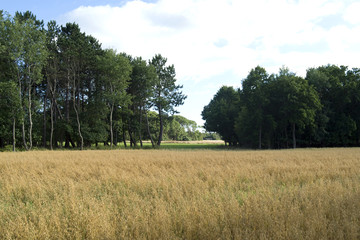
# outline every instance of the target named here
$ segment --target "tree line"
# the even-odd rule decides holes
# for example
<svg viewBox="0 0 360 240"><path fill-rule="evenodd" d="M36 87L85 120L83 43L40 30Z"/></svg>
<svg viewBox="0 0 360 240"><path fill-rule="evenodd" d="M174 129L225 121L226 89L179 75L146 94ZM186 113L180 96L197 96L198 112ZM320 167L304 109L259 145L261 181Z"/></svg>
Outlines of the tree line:
<svg viewBox="0 0 360 240"><path fill-rule="evenodd" d="M103 142L111 147L121 141L126 145L130 142L131 146L142 145L144 139L150 140L153 146L160 145L164 138L179 140L188 139L197 139L201 137L195 122L173 114L177 113L175 107L183 104L186 97L181 91L182 86L176 84L176 75L174 65L168 65L166 58L158 54L149 61L110 49L103 49L97 39L82 32L76 23L68 23L64 26L60 26L54 21L50 21L45 28L44 22L28 11L23 13L17 11L13 18L4 11L0 12L0 149L10 144L14 148L22 147L28 150L34 146L55 147L76 147L82 149L87 146Z"/></svg>
<svg viewBox="0 0 360 240"><path fill-rule="evenodd" d="M328 65L308 69L305 78L298 76L285 67L281 68L278 74L268 74L264 68L258 66L250 71L248 75L242 82L242 88L237 89L225 86L221 87L207 106L202 110L202 116L205 121L205 129L219 133L228 145L238 145L253 148L272 148L323 147L360 146L360 68L349 69L345 66Z"/></svg>

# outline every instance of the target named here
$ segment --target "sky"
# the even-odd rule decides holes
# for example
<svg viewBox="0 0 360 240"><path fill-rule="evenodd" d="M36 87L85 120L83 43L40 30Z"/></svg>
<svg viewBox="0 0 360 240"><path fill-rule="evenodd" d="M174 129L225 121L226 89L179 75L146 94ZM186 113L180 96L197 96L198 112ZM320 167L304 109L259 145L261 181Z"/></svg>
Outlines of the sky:
<svg viewBox="0 0 360 240"><path fill-rule="evenodd" d="M251 69L259 65L265 68L269 74L277 73L283 65L298 75L305 77L308 68L329 64L342 65L352 67L360 67L360 1L352 0L202 0L55 0L48 1L40 0L0 0L2 9L13 15L17 11L31 10L38 18L45 21L56 20L60 26L72 21L78 23L82 31L97 38L104 48L110 48L149 60L156 54L160 54L168 59L168 64L175 64L177 83L183 86L182 92L187 95L184 105L177 108L181 115L202 125L201 111L210 101L222 85L239 88Z"/></svg>

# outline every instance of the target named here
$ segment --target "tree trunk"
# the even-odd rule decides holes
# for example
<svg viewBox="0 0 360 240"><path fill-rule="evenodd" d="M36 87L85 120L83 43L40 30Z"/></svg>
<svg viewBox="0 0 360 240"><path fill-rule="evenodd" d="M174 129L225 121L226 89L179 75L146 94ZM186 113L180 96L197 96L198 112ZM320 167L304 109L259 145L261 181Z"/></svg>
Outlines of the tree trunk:
<svg viewBox="0 0 360 240"><path fill-rule="evenodd" d="M50 102L50 122L51 124L49 144L50 144L50 149L53 150L53 146L54 130L54 118L56 118L56 110L57 106L56 101L56 95L57 75L57 65L54 59L53 64L53 66L55 70L54 72L55 72L53 76L53 85L51 79L50 74L46 74L49 75L47 83L47 90L49 90ZM59 111L59 115L62 119L62 116L60 110ZM57 141L56 144L57 146Z"/></svg>
<svg viewBox="0 0 360 240"><path fill-rule="evenodd" d="M110 146L111 150L113 146L113 118L112 120L113 116L114 104L111 105L110 114Z"/></svg>
<svg viewBox="0 0 360 240"><path fill-rule="evenodd" d="M142 136L142 108L140 105L140 118L139 122L140 120L139 125L139 137L141 148L143 147Z"/></svg>
<svg viewBox="0 0 360 240"><path fill-rule="evenodd" d="M14 116L13 121L13 152L17 151L16 150L15 148L16 144L16 138L15 134L16 124L16 120Z"/></svg>
<svg viewBox="0 0 360 240"><path fill-rule="evenodd" d="M70 118L69 114L70 110L70 73L68 69L67 76L66 92L65 99L65 113L66 123L69 124L70 122ZM70 141L69 143L70 138L70 134L66 129L66 136L69 136L65 138L65 148L69 148L70 146Z"/></svg>
<svg viewBox="0 0 360 240"><path fill-rule="evenodd" d="M51 126L50 133L50 149L53 150L53 140L54 124L54 114L53 110L54 112L54 108L53 106L54 102L52 99L50 107Z"/></svg>
<svg viewBox="0 0 360 240"><path fill-rule="evenodd" d="M147 110L145 110L146 116L147 127L147 131L151 141L152 147L154 147L154 142L150 132L150 130L148 118Z"/></svg>
<svg viewBox="0 0 360 240"><path fill-rule="evenodd" d="M127 148L126 137L125 127L123 124L123 137L124 147Z"/></svg>
<svg viewBox="0 0 360 240"><path fill-rule="evenodd" d="M28 103L29 125L30 123L29 130L29 149L32 149L32 144L33 146L32 139L32 130L33 126L32 117L32 100L31 96L32 90L32 82L30 78L29 82L28 91L28 97L29 103ZM30 77L30 67L29 69L29 79Z"/></svg>
<svg viewBox="0 0 360 240"><path fill-rule="evenodd" d="M163 133L163 125L162 110L160 105L159 109L158 114L159 112L159 119L160 127L159 136L157 144L159 146L161 145Z"/></svg>
<svg viewBox="0 0 360 240"><path fill-rule="evenodd" d="M19 71L17 71L18 80L19 88L19 93L20 107L23 112L24 108L22 100L22 85ZM24 120L25 122L24 116L22 116L22 134L23 144L26 150L28 150L28 146L26 142L25 131L25 125Z"/></svg>
<svg viewBox="0 0 360 240"><path fill-rule="evenodd" d="M80 139L80 149L83 150L84 140L83 142L83 137L81 131L81 126L80 122L79 115L76 104L76 90L75 77L74 75L73 86L73 106L76 116L77 123L78 127L78 131Z"/></svg>
<svg viewBox="0 0 360 240"><path fill-rule="evenodd" d="M47 132L46 130L47 126L46 121L46 103L47 99L48 89L49 85L48 87L47 85L46 92L44 95L44 99L43 114L43 147L46 148L46 136Z"/></svg>
<svg viewBox="0 0 360 240"><path fill-rule="evenodd" d="M132 133L132 130L131 132L129 128L130 145L132 148L132 146L136 147L137 145L134 137Z"/></svg>
<svg viewBox="0 0 360 240"><path fill-rule="evenodd" d="M23 118L22 125L22 133L23 143L26 150L29 150L26 140L25 131L25 125L24 120Z"/></svg>
<svg viewBox="0 0 360 240"><path fill-rule="evenodd" d="M296 146L296 142L295 129L295 124L294 122L292 126L292 131L293 143L293 147L295 150Z"/></svg>
<svg viewBox="0 0 360 240"><path fill-rule="evenodd" d="M71 144L72 148L75 148L76 146L74 142L71 138L70 136L69 139L69 140Z"/></svg>
<svg viewBox="0 0 360 240"><path fill-rule="evenodd" d="M33 125L32 118L32 109L31 111L32 106L31 91L32 90L29 90L29 98L28 96L29 102L28 106L29 116L29 125L30 123L29 130L29 149L32 149L32 129ZM28 88L30 89L32 88Z"/></svg>
<svg viewBox="0 0 360 240"><path fill-rule="evenodd" d="M65 135L65 143L64 147L66 148L70 148L70 140L69 142L70 137L69 134L66 130Z"/></svg>

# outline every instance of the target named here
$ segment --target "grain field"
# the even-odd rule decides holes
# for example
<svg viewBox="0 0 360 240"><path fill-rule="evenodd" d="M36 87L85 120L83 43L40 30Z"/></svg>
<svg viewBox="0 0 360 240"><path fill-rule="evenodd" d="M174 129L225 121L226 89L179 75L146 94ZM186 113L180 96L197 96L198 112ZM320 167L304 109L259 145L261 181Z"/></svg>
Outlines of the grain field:
<svg viewBox="0 0 360 240"><path fill-rule="evenodd" d="M150 150L78 151L39 151L12 153L0 153L0 239L360 239L360 148L338 149L315 149L260 151Z"/></svg>

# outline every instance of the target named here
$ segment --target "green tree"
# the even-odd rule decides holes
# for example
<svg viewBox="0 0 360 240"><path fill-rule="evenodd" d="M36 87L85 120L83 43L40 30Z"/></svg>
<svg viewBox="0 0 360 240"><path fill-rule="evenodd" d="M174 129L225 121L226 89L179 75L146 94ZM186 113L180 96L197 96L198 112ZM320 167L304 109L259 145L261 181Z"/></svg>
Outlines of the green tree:
<svg viewBox="0 0 360 240"><path fill-rule="evenodd" d="M313 87L308 84L308 81L292 73L286 68L282 68L274 81L271 82L271 92L270 92L272 108L276 116L278 127L285 127L285 133L287 133L286 127L290 125L292 137L293 148L296 148L296 128L300 129L304 129L306 125L310 125L314 124L316 113L321 107L321 104L317 93Z"/></svg>
<svg viewBox="0 0 360 240"><path fill-rule="evenodd" d="M35 86L41 82L43 76L42 73L43 68L46 62L47 54L46 41L46 37L42 21L37 20L35 15L28 11L29 12L21 13L17 12L11 27L13 29L11 32L11 43L10 47L11 51L11 57L15 63L20 100L24 108L24 111L27 115L29 127L28 131L29 137L29 146L27 143L25 136L25 122L23 118L22 122L23 143L26 149L31 149L33 144L33 115L34 109L33 98L36 97L35 92Z"/></svg>
<svg viewBox="0 0 360 240"><path fill-rule="evenodd" d="M76 24L67 23L66 26L61 26L61 33L59 37L58 43L61 54L63 66L63 70L65 87L65 112L66 120L67 124L71 124L70 121L70 105L72 102L74 113L75 111L78 134L80 140L80 148L83 149L84 141L81 129L81 124L79 114L80 106L79 108L80 96L80 89L81 80L80 76L81 70L83 48L85 39L85 34L81 33L79 26ZM66 146L68 146L71 136L68 129L66 132Z"/></svg>
<svg viewBox="0 0 360 240"><path fill-rule="evenodd" d="M99 80L100 74L97 66L98 62L97 56L101 56L103 53L101 46L96 39L82 32L77 24L73 23L69 23L61 27L61 32L57 41L58 48L60 53L61 71L60 84L58 89L61 93L64 112L63 131L65 134L65 147L69 147L70 143L75 146L73 139L76 139L79 147L83 149L84 143L89 144L94 141L94 137L103 135L104 130L104 124L100 124L94 119L103 119L106 112L106 105L102 101L101 96L102 86ZM94 118L88 118L88 116L93 114ZM94 106L98 106L95 112ZM95 135L91 132L97 132Z"/></svg>
<svg viewBox="0 0 360 240"><path fill-rule="evenodd" d="M246 79L244 79L242 83L241 98L242 99L241 106L241 113L238 119L236 124L237 128L237 132L244 132L241 130L246 130L246 132L256 132L251 129L258 129L258 148L261 149L262 147L263 130L265 125L265 121L270 117L266 115L266 106L268 103L268 101L266 89L269 77L265 69L259 66L255 67L257 68L252 69ZM246 138L252 134L247 133L245 134L238 134L240 138Z"/></svg>
<svg viewBox="0 0 360 240"><path fill-rule="evenodd" d="M238 92L232 87L223 86L219 90L214 97L207 106L205 106L202 112L202 117L205 122L204 128L208 131L212 132L216 132L220 134L225 142L235 146L238 141L235 132L234 128L235 124L235 120L238 114L238 110L237 106L240 98Z"/></svg>
<svg viewBox="0 0 360 240"><path fill-rule="evenodd" d="M180 115L174 115L169 118L169 126L166 133L167 137L172 140L182 141L197 140L201 140L202 136L202 135L199 130L197 130L198 127L196 122L188 119Z"/></svg>
<svg viewBox="0 0 360 240"><path fill-rule="evenodd" d="M323 107L319 113L317 123L318 127L317 132L322 134L318 137L322 140L322 145L331 146L345 146L354 145L358 138L357 130L360 123L359 120L359 111L357 111L359 104L359 74L357 69L351 70L344 66L327 65L322 67L308 69L306 78L318 93Z"/></svg>
<svg viewBox="0 0 360 240"><path fill-rule="evenodd" d="M110 145L112 149L114 140L113 119L114 109L122 106L123 107L129 104L130 100L129 94L127 96L126 89L130 79L131 67L130 63L128 59L122 55L118 54L112 50L107 50L104 55L100 60L101 67L102 73L102 80L104 84L105 90L104 97L109 109L109 118L110 140Z"/></svg>
<svg viewBox="0 0 360 240"><path fill-rule="evenodd" d="M18 91L16 83L12 81L2 82L0 80L0 113L1 111L0 118L0 147L4 147L4 141L8 136L11 131L12 133L12 137L13 151L15 151L16 141L16 123L21 116L20 100L19 98ZM9 130L12 124L12 131Z"/></svg>
<svg viewBox="0 0 360 240"><path fill-rule="evenodd" d="M48 24L46 35L48 53L48 57L47 62L45 69L46 82L47 90L49 91L50 99L50 137L49 141L51 150L53 149L54 131L56 119L55 117L58 113L60 118L64 118L63 117L59 108L59 105L57 100L58 96L58 85L59 81L61 64L60 61L60 54L58 48L57 40L60 34L60 28L55 21L50 21ZM43 105L46 106L45 100ZM44 107L44 114L46 112Z"/></svg>
<svg viewBox="0 0 360 240"><path fill-rule="evenodd" d="M174 65L166 66L167 59L158 54L153 57L150 63L155 67L156 72L157 76L154 87L154 95L152 99L152 103L159 115L159 122L160 126L159 135L157 143L160 146L163 136L164 120L164 116L169 113L171 114L176 113L175 107L183 104L186 97L180 90L183 86L181 85L176 85L175 70Z"/></svg>
<svg viewBox="0 0 360 240"><path fill-rule="evenodd" d="M13 23L10 16L2 11L0 11L0 81L9 80L11 80L16 81L16 77L15 66L13 58L13 52L11 46L13 45L12 42L17 39L13 39L14 35L13 30L14 32Z"/></svg>
<svg viewBox="0 0 360 240"><path fill-rule="evenodd" d="M130 123L129 130L135 145L136 143L136 137L135 139L136 131L142 147L142 125L144 112L146 115L151 105L150 99L154 96L153 86L155 85L156 75L155 69L153 65L149 64L144 60L140 57L133 58L128 56L131 62L132 69L130 85L129 84L128 92L132 98L132 103L130 107L132 111L130 118L131 118ZM150 138L153 145L154 145L150 132L146 132ZM148 125L148 120L145 124Z"/></svg>

